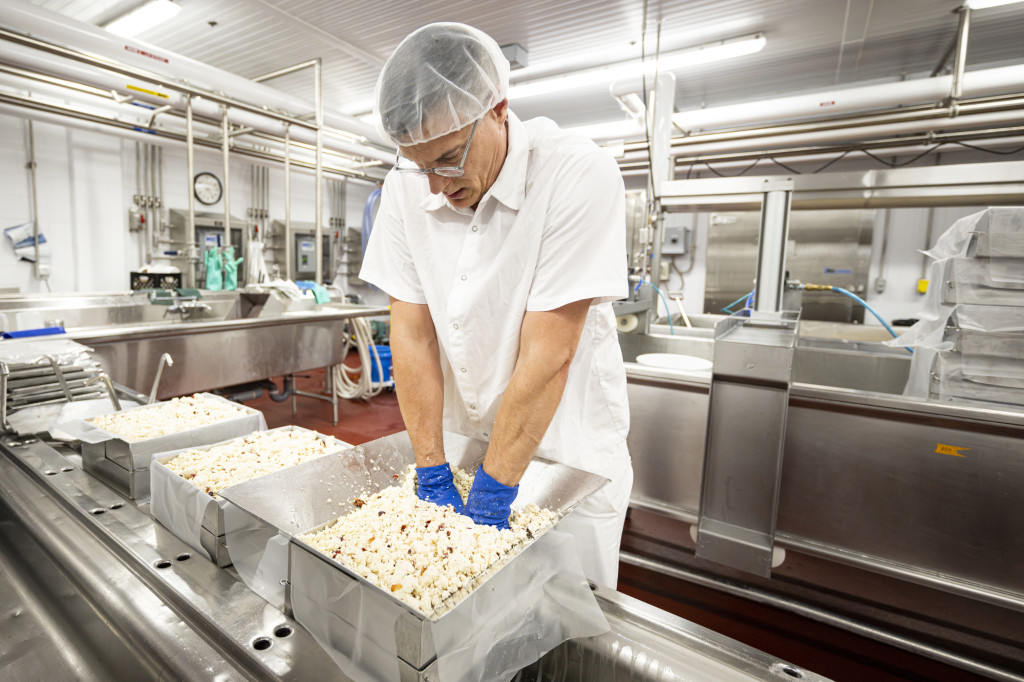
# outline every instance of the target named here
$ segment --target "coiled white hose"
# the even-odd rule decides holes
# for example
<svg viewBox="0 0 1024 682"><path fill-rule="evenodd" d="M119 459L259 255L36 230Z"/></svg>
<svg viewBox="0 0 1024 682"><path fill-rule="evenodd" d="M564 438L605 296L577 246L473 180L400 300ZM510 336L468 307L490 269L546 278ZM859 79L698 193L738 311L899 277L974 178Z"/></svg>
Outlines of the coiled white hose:
<svg viewBox="0 0 1024 682"><path fill-rule="evenodd" d="M334 392L339 398L368 400L382 392L384 385L383 380L384 374L380 359L373 341L372 327L366 318L350 318L349 323L352 333L347 336L343 353L346 358L353 345L359 353L360 365L353 368L340 363L332 368ZM371 379L371 369L376 364L377 376L382 379L375 388Z"/></svg>

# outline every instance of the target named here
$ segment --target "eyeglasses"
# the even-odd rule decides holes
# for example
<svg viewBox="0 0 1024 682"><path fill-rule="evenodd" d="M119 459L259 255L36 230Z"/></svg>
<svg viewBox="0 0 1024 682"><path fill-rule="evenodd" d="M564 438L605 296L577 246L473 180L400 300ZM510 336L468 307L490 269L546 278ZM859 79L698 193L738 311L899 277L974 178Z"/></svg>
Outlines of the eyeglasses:
<svg viewBox="0 0 1024 682"><path fill-rule="evenodd" d="M396 154L396 160L393 170L423 174L428 174L432 173L444 177L462 177L465 173L464 168L470 147L479 119L474 123L461 160L458 166L450 167L439 167L423 169L413 166L404 166L400 165L402 160L400 148Z"/></svg>

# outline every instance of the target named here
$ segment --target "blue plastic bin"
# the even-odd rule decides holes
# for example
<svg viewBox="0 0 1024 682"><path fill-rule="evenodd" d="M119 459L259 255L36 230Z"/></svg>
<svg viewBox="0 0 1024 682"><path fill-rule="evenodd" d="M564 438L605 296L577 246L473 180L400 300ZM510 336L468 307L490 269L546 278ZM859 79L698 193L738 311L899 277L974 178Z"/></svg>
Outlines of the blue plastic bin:
<svg viewBox="0 0 1024 682"><path fill-rule="evenodd" d="M379 357L384 376L383 381L378 374L377 365L372 353L370 354L371 373L370 377L373 384L384 383L390 383L392 380L391 374L392 360L390 346L376 345L374 346Z"/></svg>

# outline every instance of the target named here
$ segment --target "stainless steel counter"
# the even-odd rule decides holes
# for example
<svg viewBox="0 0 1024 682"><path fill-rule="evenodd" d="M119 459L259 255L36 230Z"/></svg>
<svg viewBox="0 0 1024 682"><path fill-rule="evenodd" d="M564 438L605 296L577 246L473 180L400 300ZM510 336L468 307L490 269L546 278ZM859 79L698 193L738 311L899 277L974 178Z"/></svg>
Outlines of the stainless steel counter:
<svg viewBox="0 0 1024 682"><path fill-rule="evenodd" d="M0 678L19 679L82 680L123 679L191 679L346 680L302 627L247 589L232 572L193 555L185 544L150 519L147 513L83 472L74 456L39 441L0 441L0 655ZM565 642L517 677L526 680L660 681L673 679L760 680L798 679L818 681L821 677L611 590L598 589L596 595L612 629L601 637Z"/></svg>
<svg viewBox="0 0 1024 682"><path fill-rule="evenodd" d="M70 337L95 349L95 356L115 381L148 395L162 354L169 353L176 362L162 373L158 399L202 391L338 364L343 360L345 325L354 317L388 315L387 307L329 303L317 305L310 299L292 300L272 292L203 292L200 300L169 305L153 304L145 292L107 294L0 297L0 324L11 330L42 326L50 320L62 323Z"/></svg>

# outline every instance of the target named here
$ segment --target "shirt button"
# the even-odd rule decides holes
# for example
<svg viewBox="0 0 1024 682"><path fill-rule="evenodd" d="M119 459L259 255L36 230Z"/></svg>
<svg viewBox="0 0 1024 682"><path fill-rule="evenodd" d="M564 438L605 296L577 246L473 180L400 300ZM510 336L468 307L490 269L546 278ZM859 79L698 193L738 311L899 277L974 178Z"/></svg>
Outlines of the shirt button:
<svg viewBox="0 0 1024 682"><path fill-rule="evenodd" d="M458 323L453 323L452 327L454 328L452 329L458 330L459 328L459 327Z"/></svg>
<svg viewBox="0 0 1024 682"><path fill-rule="evenodd" d="M477 232L478 231L478 227L474 225L471 229L473 232Z"/></svg>
<svg viewBox="0 0 1024 682"><path fill-rule="evenodd" d="M466 279L467 281L467 275L463 274L465 275L461 275L461 280L465 281Z"/></svg>
<svg viewBox="0 0 1024 682"><path fill-rule="evenodd" d="M468 407L471 410L475 410L476 408L475 404L469 404Z"/></svg>
<svg viewBox="0 0 1024 682"><path fill-rule="evenodd" d="M464 367L460 369L462 373L466 373L467 372L467 368Z"/></svg>

